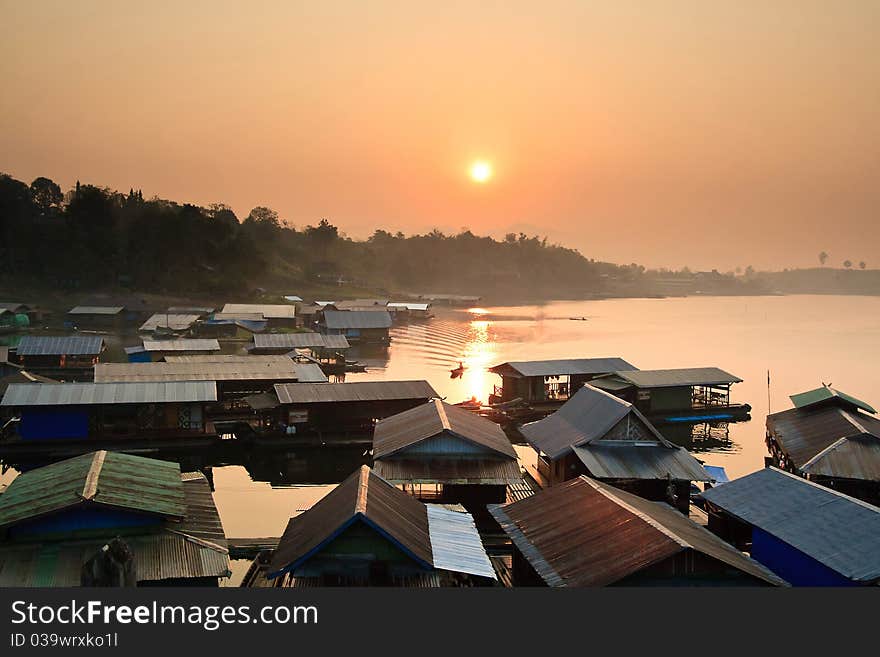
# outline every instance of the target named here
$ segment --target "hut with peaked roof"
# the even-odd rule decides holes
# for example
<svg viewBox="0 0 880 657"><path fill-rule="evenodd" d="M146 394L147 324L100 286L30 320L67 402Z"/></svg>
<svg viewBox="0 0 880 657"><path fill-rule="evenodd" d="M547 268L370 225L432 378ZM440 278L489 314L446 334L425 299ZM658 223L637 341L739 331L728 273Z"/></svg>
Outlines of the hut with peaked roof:
<svg viewBox="0 0 880 657"><path fill-rule="evenodd" d="M780 468L873 504L880 504L880 420L874 415L876 411L871 405L852 396L827 386L791 396L794 408L768 415L766 422L766 441L772 464Z"/></svg>
<svg viewBox="0 0 880 657"><path fill-rule="evenodd" d="M78 305L67 312L65 323L80 329L112 329L117 328L134 316L128 313L124 306L112 306Z"/></svg>
<svg viewBox="0 0 880 657"><path fill-rule="evenodd" d="M291 304L248 304L226 303L222 310L222 317L229 319L237 319L254 320L255 316L263 319L269 328L296 328L296 306Z"/></svg>
<svg viewBox="0 0 880 657"><path fill-rule="evenodd" d="M490 511L513 543L512 578L515 586L585 587L608 586L748 586L785 585L781 578L667 504L648 500L584 476L505 505L491 505Z"/></svg>
<svg viewBox="0 0 880 657"><path fill-rule="evenodd" d="M163 361L167 355L185 355L210 354L219 352L221 348L219 343L216 339L196 338L184 338L180 339L166 339L160 340L144 339L141 346L128 347L124 349L129 362L156 362Z"/></svg>
<svg viewBox="0 0 880 657"><path fill-rule="evenodd" d="M880 508L771 466L702 493L709 516L709 529L796 586L831 586L880 585Z"/></svg>
<svg viewBox="0 0 880 657"><path fill-rule="evenodd" d="M694 481L708 482L712 479L699 462L684 449L666 440L635 406L587 383L555 413L539 421L523 425L520 430L525 439L538 452L538 473L552 486L584 474L627 490L648 499L670 501L686 513L688 509L690 484Z"/></svg>
<svg viewBox="0 0 880 657"><path fill-rule="evenodd" d="M319 586L399 586L426 587L493 584L496 576L470 514L436 505L426 505L400 490L373 472L367 466L363 466L307 511L291 519L271 559L267 573L271 585L286 587Z"/></svg>
<svg viewBox="0 0 880 657"><path fill-rule="evenodd" d="M320 320L320 325L323 332L330 335L341 335L346 337L350 343L373 344L386 344L390 343L389 330L392 325L392 317L386 309L382 308L375 310L324 310Z"/></svg>
<svg viewBox="0 0 880 657"><path fill-rule="evenodd" d="M508 402L518 399L529 404L549 402L563 402L575 394L582 385L598 377L620 369L633 370L634 366L619 357L604 357L598 358L563 359L526 361L511 361L490 367L489 371L502 377L502 387L496 386L490 402Z"/></svg>
<svg viewBox="0 0 880 657"><path fill-rule="evenodd" d="M730 420L747 419L751 408L748 404L731 403L730 389L733 384L743 382L740 378L716 367L699 367L674 369L617 371L595 379L591 385L607 391L635 405L642 413L656 421L683 421L690 422L712 420Z"/></svg>
<svg viewBox="0 0 880 657"><path fill-rule="evenodd" d="M21 338L15 348L17 362L28 370L45 376L67 380L90 380L93 376L92 369L99 360L106 347L104 339L98 335L52 336L40 336L26 335Z"/></svg>
<svg viewBox="0 0 880 657"><path fill-rule="evenodd" d="M515 485L522 479L516 453L506 435L498 424L459 407L435 399L380 421L376 425L373 437L374 471L388 481L401 487L420 499L461 504L476 516L485 513L485 504L505 502L507 485Z"/></svg>
<svg viewBox="0 0 880 657"><path fill-rule="evenodd" d="M123 544L125 579L139 586L217 586L219 578L230 576L227 542L208 482L202 473L182 473L177 463L99 450L17 475L0 497L0 587L72 587L91 582L90 564L112 544Z"/></svg>

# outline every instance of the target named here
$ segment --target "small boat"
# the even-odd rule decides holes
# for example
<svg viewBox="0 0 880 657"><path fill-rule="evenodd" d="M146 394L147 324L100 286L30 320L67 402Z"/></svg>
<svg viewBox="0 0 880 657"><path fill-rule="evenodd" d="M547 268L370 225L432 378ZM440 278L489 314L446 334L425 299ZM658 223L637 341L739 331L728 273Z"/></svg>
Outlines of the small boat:
<svg viewBox="0 0 880 657"><path fill-rule="evenodd" d="M462 362L459 362L459 367L450 370L452 379L459 378L461 377L466 369Z"/></svg>
<svg viewBox="0 0 880 657"><path fill-rule="evenodd" d="M588 321L588 318L583 316L579 317L569 317L569 320L574 321Z"/></svg>
<svg viewBox="0 0 880 657"><path fill-rule="evenodd" d="M474 397L470 398L470 399L454 404L455 406L469 410L478 411L482 408L482 404Z"/></svg>

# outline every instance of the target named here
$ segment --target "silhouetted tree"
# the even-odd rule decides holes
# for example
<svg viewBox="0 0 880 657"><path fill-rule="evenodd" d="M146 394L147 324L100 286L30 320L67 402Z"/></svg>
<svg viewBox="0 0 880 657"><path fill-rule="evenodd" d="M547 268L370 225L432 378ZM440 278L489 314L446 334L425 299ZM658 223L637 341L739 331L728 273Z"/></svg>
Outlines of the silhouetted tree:
<svg viewBox="0 0 880 657"><path fill-rule="evenodd" d="M38 177L30 184L30 190L34 203L40 210L42 214L47 214L53 209L57 208L63 201L63 195L60 186L50 179L43 177Z"/></svg>
<svg viewBox="0 0 880 657"><path fill-rule="evenodd" d="M859 264L859 268L863 270L866 269L866 262L864 261L860 261Z"/></svg>
<svg viewBox="0 0 880 657"><path fill-rule="evenodd" d="M852 262L848 259L843 262L844 267L848 269L852 267Z"/></svg>
<svg viewBox="0 0 880 657"><path fill-rule="evenodd" d="M821 265L824 266L827 261L829 257L829 254L825 251L821 251L818 256Z"/></svg>

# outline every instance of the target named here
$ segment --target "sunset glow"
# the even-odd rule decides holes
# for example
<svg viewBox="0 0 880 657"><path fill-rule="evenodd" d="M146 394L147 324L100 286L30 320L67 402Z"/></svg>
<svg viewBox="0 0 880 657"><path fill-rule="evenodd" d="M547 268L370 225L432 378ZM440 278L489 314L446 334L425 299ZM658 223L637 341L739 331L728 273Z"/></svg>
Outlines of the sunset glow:
<svg viewBox="0 0 880 657"><path fill-rule="evenodd" d="M470 176L472 180L478 183L484 183L491 179L493 171L491 166L488 162L482 161L476 161L471 165L470 172Z"/></svg>

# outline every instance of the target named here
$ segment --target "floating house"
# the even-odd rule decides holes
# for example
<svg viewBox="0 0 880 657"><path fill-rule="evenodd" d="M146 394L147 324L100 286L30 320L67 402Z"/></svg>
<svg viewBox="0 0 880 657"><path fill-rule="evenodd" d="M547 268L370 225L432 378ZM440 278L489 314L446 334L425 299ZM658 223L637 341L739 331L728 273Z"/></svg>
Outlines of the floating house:
<svg viewBox="0 0 880 657"><path fill-rule="evenodd" d="M512 579L515 586L585 587L606 586L780 586L786 583L771 571L666 504L650 501L603 483L582 476L510 504L490 506L490 511L513 542Z"/></svg>
<svg viewBox="0 0 880 657"><path fill-rule="evenodd" d="M254 334L266 331L268 322L259 314L251 315L252 319L248 319L243 316L230 316L216 313L211 317L199 322L193 327L193 333L199 337L208 337L239 340L249 340Z"/></svg>
<svg viewBox="0 0 880 657"><path fill-rule="evenodd" d="M687 514L691 481L711 482L712 478L697 460L684 449L666 440L635 406L587 383L556 412L541 420L523 425L519 431L538 454L538 474L550 485L556 485L584 474L619 487L647 499L667 501Z"/></svg>
<svg viewBox="0 0 880 657"><path fill-rule="evenodd" d="M736 546L792 584L798 586L831 586L880 585L880 508L775 468L767 468L701 493L709 515L709 529Z"/></svg>
<svg viewBox="0 0 880 657"><path fill-rule="evenodd" d="M222 313L225 318L243 317L258 315L266 321L269 328L296 328L296 306L289 304L233 304L227 303L223 308Z"/></svg>
<svg viewBox="0 0 880 657"><path fill-rule="evenodd" d="M84 329L109 330L119 327L132 318L124 306L90 306L82 305L73 308L67 312L66 323L80 330Z"/></svg>
<svg viewBox="0 0 880 657"><path fill-rule="evenodd" d="M344 335L330 335L314 332L276 334L272 333L253 335L253 344L248 348L251 354L286 354L295 349L308 349L318 357L344 351L350 348L350 344Z"/></svg>
<svg viewBox="0 0 880 657"><path fill-rule="evenodd" d="M89 335L67 336L34 336L26 335L21 338L15 349L17 362L29 371L54 378L69 380L90 380L92 376L92 369L98 362L105 348L104 339L100 336Z"/></svg>
<svg viewBox="0 0 880 657"><path fill-rule="evenodd" d="M292 426L297 433L313 434L318 437L351 434L353 439L372 441L373 428L376 421L421 405L438 396L436 391L425 381L382 381L320 384L302 383L275 384L274 391L279 405L275 411L277 422L285 432Z"/></svg>
<svg viewBox="0 0 880 657"><path fill-rule="evenodd" d="M147 586L216 586L219 579L230 575L227 541L208 482L201 473L182 473L176 463L103 451L97 451L19 474L0 497L0 587Z"/></svg>
<svg viewBox="0 0 880 657"><path fill-rule="evenodd" d="M420 499L462 504L476 516L485 512L485 504L506 502L507 485L517 485L522 479L516 453L500 425L466 410L436 399L379 421L376 425L373 437L374 472Z"/></svg>
<svg viewBox="0 0 880 657"><path fill-rule="evenodd" d="M154 314L142 324L138 330L142 333L171 333L180 334L188 332L200 319L201 315L192 313L183 314L157 313Z"/></svg>
<svg viewBox="0 0 880 657"><path fill-rule="evenodd" d="M386 344L390 343L389 330L392 325L391 314L384 310L355 310L351 311L331 310L324 310L320 321L323 332L330 335L344 335L350 343L373 344Z"/></svg>
<svg viewBox="0 0 880 657"><path fill-rule="evenodd" d="M202 362L103 363L95 366L95 381L110 383L178 382L183 381L217 381L220 402L229 402L251 394L271 391L277 382L307 382L326 383L328 379L317 365L309 363L294 363L291 359L266 361L252 356L251 360Z"/></svg>
<svg viewBox="0 0 880 657"><path fill-rule="evenodd" d="M880 419L874 417L875 409L867 403L829 387L825 386L818 389L791 396L795 408L769 415L766 420L767 434L766 440L772 463L778 467L871 503L880 505Z"/></svg>
<svg viewBox="0 0 880 657"><path fill-rule="evenodd" d="M470 514L435 505L425 505L378 476L365 465L354 473L307 511L291 519L272 557L268 570L269 586L291 587L318 586L380 586L421 587L493 585L496 576Z"/></svg>
<svg viewBox="0 0 880 657"><path fill-rule="evenodd" d="M189 381L185 382L120 383L13 383L8 386L0 403L0 409L12 412L19 420L14 426L18 438L23 441L63 441L66 445L76 441L112 441L133 438L165 438L177 440L210 437L216 432L207 417L208 407L217 402L217 384L212 381Z"/></svg>
<svg viewBox="0 0 880 657"><path fill-rule="evenodd" d="M219 352L221 348L219 342L215 339L200 339L190 338L188 339L143 340L141 346L124 348L129 362L158 362L164 360L167 355L186 355L209 354Z"/></svg>
<svg viewBox="0 0 880 657"><path fill-rule="evenodd" d="M334 308L338 310L374 310L385 309L388 304L388 299L368 298L355 299L333 302Z"/></svg>
<svg viewBox="0 0 880 657"><path fill-rule="evenodd" d="M633 404L643 413L656 421L687 422L748 419L751 408L748 404L733 404L730 399L730 386L743 380L716 367L617 371L592 381L592 385L607 391Z"/></svg>
<svg viewBox="0 0 880 657"><path fill-rule="evenodd" d="M387 310L392 314L392 318L396 321L427 320L433 317L431 302L391 302L386 305Z"/></svg>
<svg viewBox="0 0 880 657"><path fill-rule="evenodd" d="M175 306L167 308L167 312L170 314L183 315L198 315L200 319L205 319L215 312L216 308L205 306Z"/></svg>
<svg viewBox="0 0 880 657"><path fill-rule="evenodd" d="M575 394L582 385L596 378L620 369L635 369L632 365L619 357L528 361L510 361L492 367L488 370L502 377L502 387L496 386L489 403L508 402L520 400L528 404L538 404L546 402L563 402Z"/></svg>

